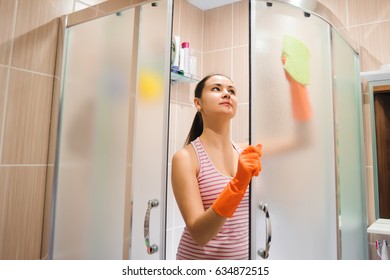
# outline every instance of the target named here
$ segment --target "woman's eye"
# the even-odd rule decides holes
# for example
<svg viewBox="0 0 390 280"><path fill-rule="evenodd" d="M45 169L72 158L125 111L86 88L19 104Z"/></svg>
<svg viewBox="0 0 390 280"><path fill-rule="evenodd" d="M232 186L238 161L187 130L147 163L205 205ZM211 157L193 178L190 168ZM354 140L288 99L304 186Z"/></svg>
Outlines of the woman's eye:
<svg viewBox="0 0 390 280"><path fill-rule="evenodd" d="M233 90L229 90L229 93L233 95L235 95L235 91Z"/></svg>
<svg viewBox="0 0 390 280"><path fill-rule="evenodd" d="M211 91L219 91L221 90L217 87L215 87L211 89L213 90Z"/></svg>

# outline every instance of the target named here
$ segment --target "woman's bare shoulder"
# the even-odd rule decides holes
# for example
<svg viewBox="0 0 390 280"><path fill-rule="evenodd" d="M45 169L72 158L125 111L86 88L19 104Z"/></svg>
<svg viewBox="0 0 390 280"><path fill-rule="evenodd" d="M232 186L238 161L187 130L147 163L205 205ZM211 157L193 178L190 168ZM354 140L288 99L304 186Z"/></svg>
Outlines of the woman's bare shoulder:
<svg viewBox="0 0 390 280"><path fill-rule="evenodd" d="M175 152L172 159L172 164L189 165L193 165L195 162L196 164L196 154L192 146L193 145L186 145L185 147Z"/></svg>
<svg viewBox="0 0 390 280"><path fill-rule="evenodd" d="M179 150L173 155L172 162L172 181L173 185L182 185L182 183L176 184L178 182L182 182L193 179L195 180L198 173L198 165L196 153L191 145L187 145L187 146Z"/></svg>

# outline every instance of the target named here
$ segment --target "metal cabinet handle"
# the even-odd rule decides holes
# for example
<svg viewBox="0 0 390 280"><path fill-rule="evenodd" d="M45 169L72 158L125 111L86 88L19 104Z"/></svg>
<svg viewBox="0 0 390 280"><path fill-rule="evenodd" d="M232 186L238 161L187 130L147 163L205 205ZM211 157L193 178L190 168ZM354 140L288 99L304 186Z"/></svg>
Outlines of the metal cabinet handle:
<svg viewBox="0 0 390 280"><path fill-rule="evenodd" d="M262 249L258 250L258 254L264 259L267 259L269 256L269 252L272 234L271 222L269 212L266 204L262 202L260 202L259 205L260 209L265 212L266 236L266 240L265 249Z"/></svg>
<svg viewBox="0 0 390 280"><path fill-rule="evenodd" d="M144 238L146 246L147 252L148 254L152 254L158 251L158 247L156 244L150 245L149 234L150 215L151 209L158 206L159 204L158 199L148 200L148 207L145 215L144 224Z"/></svg>

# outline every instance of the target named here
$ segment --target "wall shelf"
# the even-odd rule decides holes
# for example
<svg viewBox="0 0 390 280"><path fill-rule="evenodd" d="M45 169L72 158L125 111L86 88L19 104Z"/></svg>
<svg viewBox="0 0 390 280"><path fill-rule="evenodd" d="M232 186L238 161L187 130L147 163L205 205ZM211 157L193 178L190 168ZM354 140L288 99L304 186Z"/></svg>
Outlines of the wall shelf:
<svg viewBox="0 0 390 280"><path fill-rule="evenodd" d="M190 76L190 77L174 72L171 71L171 82L176 83L174 82L189 83L197 83L199 80L193 75Z"/></svg>

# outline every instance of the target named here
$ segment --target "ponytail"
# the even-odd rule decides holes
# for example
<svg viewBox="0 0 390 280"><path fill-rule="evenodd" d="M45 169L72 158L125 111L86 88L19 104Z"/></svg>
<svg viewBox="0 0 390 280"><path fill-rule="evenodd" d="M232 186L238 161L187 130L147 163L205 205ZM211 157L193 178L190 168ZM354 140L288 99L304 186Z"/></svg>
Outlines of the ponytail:
<svg viewBox="0 0 390 280"><path fill-rule="evenodd" d="M187 145L189 144L201 135L203 131L203 120L200 111L197 111L196 115L195 116L189 133L186 140L185 145Z"/></svg>

